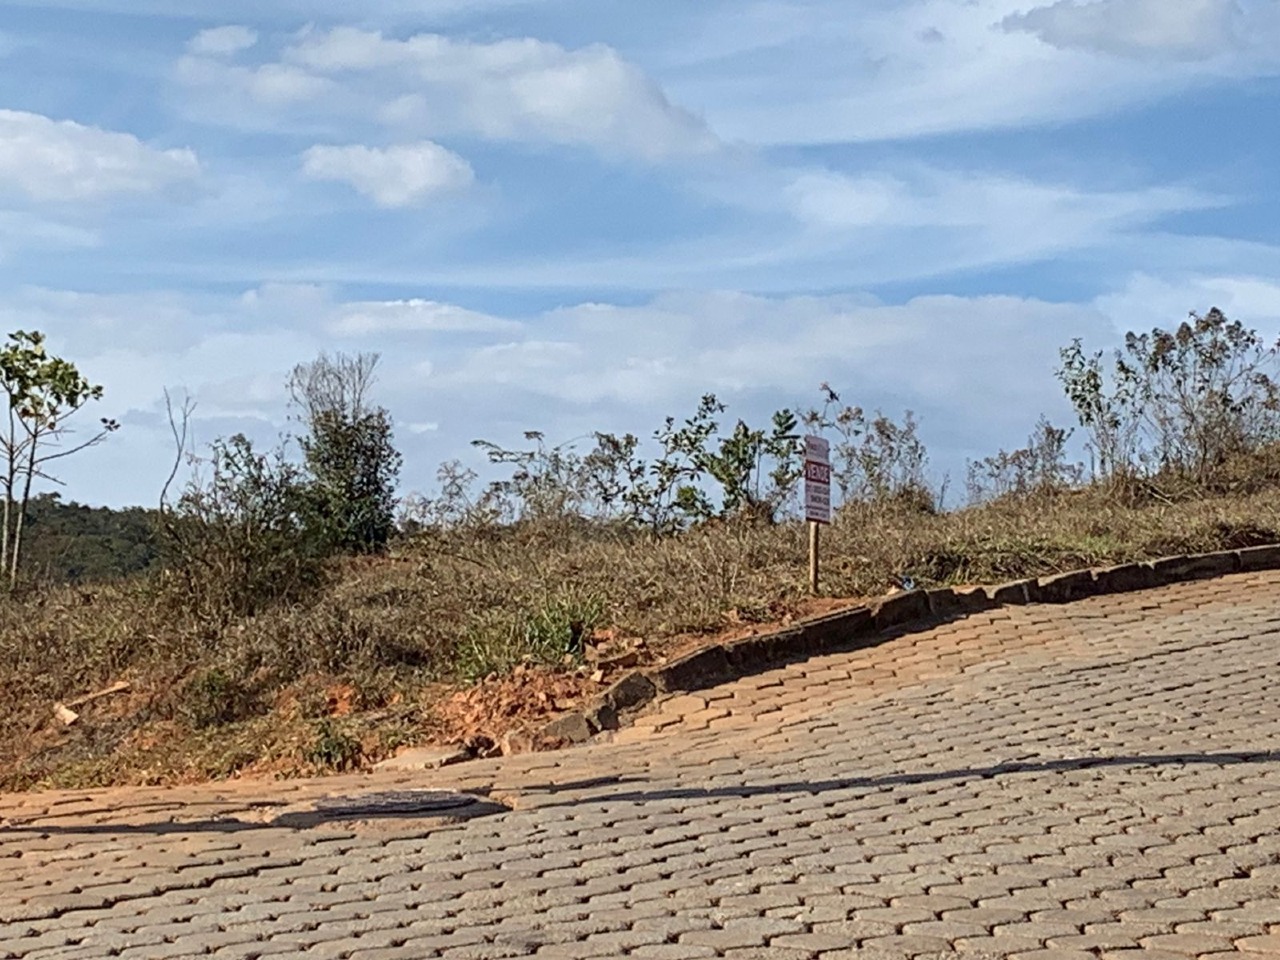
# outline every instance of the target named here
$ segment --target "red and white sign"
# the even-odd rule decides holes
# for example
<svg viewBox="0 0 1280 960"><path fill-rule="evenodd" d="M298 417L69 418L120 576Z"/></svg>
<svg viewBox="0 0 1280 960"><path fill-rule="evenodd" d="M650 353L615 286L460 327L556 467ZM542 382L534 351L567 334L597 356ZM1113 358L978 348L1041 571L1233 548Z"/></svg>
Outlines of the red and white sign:
<svg viewBox="0 0 1280 960"><path fill-rule="evenodd" d="M817 436L806 436L804 474L805 512L806 520L820 523L829 524L832 516L831 499L831 475L829 441Z"/></svg>

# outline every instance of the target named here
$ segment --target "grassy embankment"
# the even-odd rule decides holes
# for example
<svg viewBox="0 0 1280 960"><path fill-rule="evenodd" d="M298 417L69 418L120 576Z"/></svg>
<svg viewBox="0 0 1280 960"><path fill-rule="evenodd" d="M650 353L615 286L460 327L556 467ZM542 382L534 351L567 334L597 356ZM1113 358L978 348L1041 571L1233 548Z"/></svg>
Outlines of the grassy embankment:
<svg viewBox="0 0 1280 960"><path fill-rule="evenodd" d="M1041 420L1027 446L971 465L971 508L939 512L924 480L927 457L911 415L898 422L845 405L826 387L824 408L799 415L778 410L769 427L720 429L721 403L709 395L688 421L666 420L643 455L636 437L601 435L585 456L529 433L534 450L515 451L481 443L493 462L511 466L511 478L470 496L471 475L456 465L441 468L442 494L419 518L418 533L389 541L398 461L387 411L360 403L377 358L327 358L299 368L290 384L311 409L303 467L256 453L242 436L215 443L211 480L190 486L164 518L148 571L115 582L19 590L0 609L0 789L171 781L250 774L291 774L366 766L405 744L470 738L479 750L519 748L521 731L608 682L623 663L644 663L717 632L786 620L813 608L805 594L805 530L793 516L800 432L827 432L845 505L825 538L824 593L852 601L880 595L905 576L921 587L983 582L1280 541L1280 348L1214 309L1171 330L1128 335L1110 365L1073 342L1056 373L1081 423L1098 481L1065 458L1067 433ZM54 707L121 681L130 688L84 705L71 726L54 719ZM107 545L125 535L110 517L98 517Z"/></svg>
<svg viewBox="0 0 1280 960"><path fill-rule="evenodd" d="M400 542L390 557L331 561L327 582L307 599L216 624L195 618L159 574L104 584L40 589L0 605L0 789L168 782L252 773L287 775L367 765L407 744L478 734L493 740L596 688L599 674L576 657L582 637L619 650L640 646L641 659L654 658L673 643L749 623L778 621L805 611L805 533L801 524L714 523L663 540L585 524L561 523L432 533ZM1280 540L1280 469L1266 456L1242 460L1216 489L1121 497L1111 486L1023 496L938 515L902 503L852 504L825 536L824 592L833 598L880 596L904 573L921 585L987 582L1174 554L1245 546ZM82 719L68 728L53 719L52 706L124 679L132 689L81 707Z"/></svg>

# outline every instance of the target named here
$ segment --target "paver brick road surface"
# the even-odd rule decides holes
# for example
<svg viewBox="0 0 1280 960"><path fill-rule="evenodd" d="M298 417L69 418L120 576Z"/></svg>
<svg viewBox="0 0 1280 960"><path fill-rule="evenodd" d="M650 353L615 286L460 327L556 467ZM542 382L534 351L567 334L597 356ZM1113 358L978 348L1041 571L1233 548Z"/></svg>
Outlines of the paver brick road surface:
<svg viewBox="0 0 1280 960"><path fill-rule="evenodd" d="M1057 606L1010 607L895 639L873 650L819 657L663 704L613 741L559 753L485 761L428 773L291 783L19 796L0 800L0 958L302 957L309 960L447 957L842 958L960 955L1038 958L1280 956L1280 573L1232 577ZM336 825L295 813L325 794L407 787L478 790L491 797L461 821L391 818Z"/></svg>

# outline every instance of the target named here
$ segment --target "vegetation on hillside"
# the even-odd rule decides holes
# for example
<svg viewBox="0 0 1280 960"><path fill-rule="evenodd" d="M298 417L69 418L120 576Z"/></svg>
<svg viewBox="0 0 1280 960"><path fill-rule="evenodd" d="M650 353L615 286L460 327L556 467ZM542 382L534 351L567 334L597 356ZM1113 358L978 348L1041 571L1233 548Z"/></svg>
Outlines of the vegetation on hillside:
<svg viewBox="0 0 1280 960"><path fill-rule="evenodd" d="M90 584L138 575L151 570L159 556L156 534L158 516L155 510L136 507L121 510L83 505L74 501L64 503L57 492L34 495L29 504L23 569L30 580L43 584Z"/></svg>
<svg viewBox="0 0 1280 960"><path fill-rule="evenodd" d="M1131 336L1113 357L1087 353L1079 341L1064 348L1059 376L1079 418L1088 464L1069 458L1071 431L1040 420L1025 445L969 465L967 507L942 511L914 418L865 412L825 386L814 410L780 411L762 426L728 419L721 401L708 395L686 419L667 419L648 440L600 433L582 445L553 446L533 431L522 449L477 444L508 476L487 485L457 462L442 466L438 494L403 502L394 527L396 455L388 412L369 403L373 360L325 357L296 371L292 383L303 431L300 456L258 451L242 436L219 441L200 457L201 470L164 501L150 571L128 580L17 592L0 612L0 686L15 693L0 717L0 787L82 784L344 768L375 760L407 742L457 733L441 706L451 690L477 683L488 693L468 716L493 740L527 715L492 693L516 673L524 684L556 677L560 697L589 693L609 672L580 668L593 646L645 661L705 633L791 617L806 610L803 525L796 520L801 434L819 431L831 438L834 481L844 501L825 539L824 591L848 599L877 595L909 576L919 586L991 581L1179 553L1246 546L1280 539L1280 426L1275 347L1214 309L1171 330ZM50 721L51 705L124 678L133 686L68 729ZM180 448L185 418L180 410L173 419Z"/></svg>

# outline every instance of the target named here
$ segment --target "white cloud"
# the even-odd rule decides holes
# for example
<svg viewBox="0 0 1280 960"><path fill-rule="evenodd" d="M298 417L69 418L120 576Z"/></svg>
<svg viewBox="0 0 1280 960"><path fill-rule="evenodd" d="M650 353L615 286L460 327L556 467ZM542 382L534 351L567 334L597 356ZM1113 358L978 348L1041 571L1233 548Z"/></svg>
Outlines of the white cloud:
<svg viewBox="0 0 1280 960"><path fill-rule="evenodd" d="M1172 276L1141 273L1132 276L1122 288L1100 296L1094 303L1099 309L1123 323L1126 329L1138 331L1159 327L1167 329L1181 321L1192 311L1202 314L1214 307L1221 309L1230 317L1258 330L1266 340L1274 341L1280 334L1280 285L1274 279L1247 275L1210 275Z"/></svg>
<svg viewBox="0 0 1280 960"><path fill-rule="evenodd" d="M453 364L435 363L434 389L475 391L488 383L526 392L549 403L566 403L590 409L601 404L652 410L713 390L728 395L764 391L786 403L813 397L821 380L857 385L871 405L895 394L912 395L917 402L938 405L983 392L982 407L1006 403L1042 375L1051 382L1056 347L1074 330L1106 330L1105 320L1089 308L1008 297L921 297L896 307L849 296L763 297L734 292L666 294L636 308L595 303L554 311L528 324L524 338L499 340L458 358ZM990 381L993 370L1002 371L998 383Z"/></svg>
<svg viewBox="0 0 1280 960"><path fill-rule="evenodd" d="M255 70L242 73L247 90L256 101L271 105L285 105L302 101L312 100L330 91L332 85L303 71L286 65L267 64Z"/></svg>
<svg viewBox="0 0 1280 960"><path fill-rule="evenodd" d="M336 335L351 337L396 332L488 332L519 329L519 323L470 310L450 304L420 299L394 301L375 301L344 304L337 310L327 328Z"/></svg>
<svg viewBox="0 0 1280 960"><path fill-rule="evenodd" d="M554 259L535 254L477 265L460 261L400 276L390 270L373 274L386 283L408 278L478 286L654 290L667 287L751 289L758 292L873 285L941 277L959 272L1040 261L1076 250L1092 257L1126 244L1123 262L1149 262L1141 245L1166 216L1227 206L1231 200L1183 186L1115 186L1110 189L1084 183L1038 181L1003 172L943 169L906 162L853 174L821 169L775 170L762 165L691 184L707 201L722 204L747 220L747 229L735 225L718 233L702 233L639 251L574 252Z"/></svg>
<svg viewBox="0 0 1280 960"><path fill-rule="evenodd" d="M349 26L326 30L307 30L277 60L252 67L226 64L210 57L186 56L178 65L180 79L207 96L224 97L228 89L246 90L260 103L269 103L261 87L268 78L289 78L292 99L278 94L270 104L279 107L297 103L327 115L366 120L375 117L405 135L434 137L460 134L498 141L527 141L589 147L608 155L627 156L655 162L714 150L719 143L699 118L672 103L655 81L608 46L598 44L574 50L531 38L482 43L426 33L399 40Z"/></svg>
<svg viewBox="0 0 1280 960"><path fill-rule="evenodd" d="M283 378L291 361L304 360L318 351L317 340L306 331L276 328L244 331L224 304L195 303L177 294L93 294L35 289L23 291L0 304L0 317L7 325L45 330L52 351L75 362L85 376L105 387L104 401L94 409L121 420L162 410L162 396L165 386L187 391L199 402L201 419L236 416L283 424L285 401ZM137 491L138 500L152 500L153 489ZM274 391L264 393L261 384L274 383Z"/></svg>
<svg viewBox="0 0 1280 960"><path fill-rule="evenodd" d="M88 249L98 246L102 240L99 234L92 230L39 217L26 212L0 210L0 261L16 249Z"/></svg>
<svg viewBox="0 0 1280 960"><path fill-rule="evenodd" d="M262 19L271 22L291 23L301 19L333 19L351 15L352 6L349 0L276 0L267 6L259 0L186 0L181 9L182 17L209 21L233 17L239 19ZM537 4L544 6L559 0L378 0L376 13L382 18L418 23L425 21L450 22L465 16ZM175 11L172 0L9 0L9 6L35 8L42 10L85 11L96 15L117 14L135 17L141 16L172 17Z"/></svg>
<svg viewBox="0 0 1280 960"><path fill-rule="evenodd" d="M1127 56L1173 57L1193 60L1211 58L1238 47L1237 28L1243 13L1236 0L1062 0L1052 3L1006 17L1002 23L1003 29L1029 32L1054 47L1083 49Z"/></svg>
<svg viewBox="0 0 1280 960"><path fill-rule="evenodd" d="M341 146L313 146L304 156L303 171L310 179L345 181L383 208L403 207L464 190L474 182L474 171L463 158L436 143L424 142L381 149L361 145Z"/></svg>
<svg viewBox="0 0 1280 960"><path fill-rule="evenodd" d="M301 284L268 284L250 290L237 297L199 296L175 292L104 293L25 287L0 299L0 330L12 328L43 329L82 357L121 353L140 363L154 363L156 372L169 367L172 378L191 377L192 385L221 382L229 369L250 376L288 367L338 338L384 343L409 333L423 349L434 349L454 334L495 335L522 331L518 322L445 303L423 300L341 300L329 287ZM295 356L250 351L225 367L209 366L200 359L207 342L248 342L259 336L281 338L301 351ZM149 391L145 378L121 384L119 389ZM281 382L277 399L284 396Z"/></svg>
<svg viewBox="0 0 1280 960"><path fill-rule="evenodd" d="M921 213L920 198L914 196L906 183L896 177L885 175L866 175L854 177L823 171L800 173L784 192L798 220L809 224L839 228L865 227L890 223L904 224L917 220ZM941 211L931 211L936 217Z"/></svg>
<svg viewBox="0 0 1280 960"><path fill-rule="evenodd" d="M195 36L188 45L188 50L195 55L217 57L234 55L249 49L256 45L259 38L257 32L247 27L238 25L229 25L205 30Z"/></svg>
<svg viewBox="0 0 1280 960"><path fill-rule="evenodd" d="M334 329L359 335L359 348L383 354L377 397L405 427L398 436L406 453L406 486L428 487L438 461L467 453L475 436L504 440L534 428L562 440L598 429L649 432L667 415L686 414L703 391L714 390L732 404L733 413L755 420L777 407L811 402L822 379L847 389L851 401L898 411L909 405L922 415L943 461L967 450L1020 440L1040 409L1052 410L1058 391L1051 374L1057 346L1076 334L1109 337L1109 324L1096 308L1007 297L927 297L892 306L853 296L763 297L732 293L669 293L637 306L589 303L519 319L490 317L450 304L344 302L322 287L273 286L231 299L154 294L103 295L29 289L0 301L0 321L48 330L52 349L71 358L107 392L100 410L129 424L112 442L112 459L67 462L68 495L96 502L152 502L170 462L161 395L165 386L196 399L198 439L244 429L266 444L287 428L285 378L293 365L334 347Z"/></svg>
<svg viewBox="0 0 1280 960"><path fill-rule="evenodd" d="M304 323L319 316L326 316L333 310L333 297L331 291L323 285L311 283L294 283L272 282L248 290L239 297L237 303L239 307L265 321L284 324Z"/></svg>
<svg viewBox="0 0 1280 960"><path fill-rule="evenodd" d="M108 131L70 121L56 121L39 114L0 109L0 184L8 184L35 201L79 201L126 193L152 193L198 178L201 166L194 152L187 149L157 150L130 134Z"/></svg>

